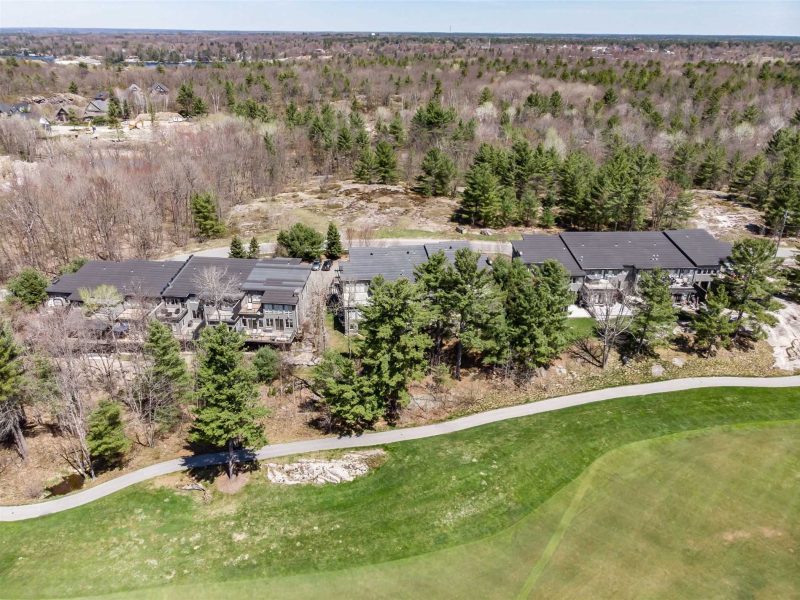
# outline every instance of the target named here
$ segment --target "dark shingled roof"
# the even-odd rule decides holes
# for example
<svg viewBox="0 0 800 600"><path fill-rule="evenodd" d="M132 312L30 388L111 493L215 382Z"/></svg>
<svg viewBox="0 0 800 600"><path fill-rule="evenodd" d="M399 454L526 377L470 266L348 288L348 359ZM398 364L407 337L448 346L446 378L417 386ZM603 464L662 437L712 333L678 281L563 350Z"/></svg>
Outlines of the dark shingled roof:
<svg viewBox="0 0 800 600"><path fill-rule="evenodd" d="M221 270L239 286L243 284L254 267L259 261L255 259L240 259L191 256L163 294L165 297L178 298L187 298L191 296L199 296L201 292L197 283L200 274L204 269L214 267Z"/></svg>
<svg viewBox="0 0 800 600"><path fill-rule="evenodd" d="M443 251L445 254L449 262L453 262L455 258L455 254L457 250L465 248L470 249L470 245L468 241L446 241L444 242L429 243L424 245L427 258L429 258L438 251ZM481 253L479 261L479 266L486 266L489 256Z"/></svg>
<svg viewBox="0 0 800 600"><path fill-rule="evenodd" d="M685 255L698 267L705 267L716 266L730 256L732 245L715 239L704 229L692 229L690 230L673 230L664 232L667 237L680 248Z"/></svg>
<svg viewBox="0 0 800 600"><path fill-rule="evenodd" d="M519 256L524 263L529 264L540 265L548 259L554 259L560 262L572 276L582 276L584 272L569 251L559 235L533 234L531 235L523 235L523 240L512 242L515 255Z"/></svg>
<svg viewBox="0 0 800 600"><path fill-rule="evenodd" d="M243 290L250 292L262 292L261 303L296 305L301 291L306 284L311 272L311 266L307 264L302 264L300 259L277 259L262 259L258 261L242 285Z"/></svg>
<svg viewBox="0 0 800 600"><path fill-rule="evenodd" d="M602 269L620 269L630 266L640 269L652 269L658 267L669 269L692 268L694 264L661 232L565 232L560 236L578 264L583 270Z"/></svg>
<svg viewBox="0 0 800 600"><path fill-rule="evenodd" d="M340 263L339 269L342 279L352 281L367 281L381 274L388 282L403 278L414 280L414 267L428 260L424 245L410 245L381 248L371 247L354 247L349 250L349 261Z"/></svg>
<svg viewBox="0 0 800 600"><path fill-rule="evenodd" d="M126 260L121 262L89 261L77 273L63 275L46 290L51 295L67 296L70 301L80 300L79 290L96 288L101 285L113 285L123 296L141 296L149 298L158 298L183 265L182 261L171 261Z"/></svg>

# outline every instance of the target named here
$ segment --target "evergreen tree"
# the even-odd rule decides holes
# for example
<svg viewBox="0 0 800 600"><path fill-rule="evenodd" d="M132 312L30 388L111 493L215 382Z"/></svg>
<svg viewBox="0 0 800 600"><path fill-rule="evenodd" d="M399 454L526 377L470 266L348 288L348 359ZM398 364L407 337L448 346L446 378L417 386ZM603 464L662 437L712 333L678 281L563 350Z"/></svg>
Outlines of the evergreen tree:
<svg viewBox="0 0 800 600"><path fill-rule="evenodd" d="M260 244L255 236L250 239L246 258L255 259L259 258L260 254Z"/></svg>
<svg viewBox="0 0 800 600"><path fill-rule="evenodd" d="M395 421L401 406L405 405L408 399L407 384L424 374L426 364L425 351L430 345L430 339L423 331L427 318L423 309L419 289L405 278L388 283L379 275L370 284L370 303L363 308L359 329L362 336L358 351L362 361L362 374L368 378L369 387L382 403L389 421Z"/></svg>
<svg viewBox="0 0 800 600"><path fill-rule="evenodd" d="M327 230L326 241L326 254L329 258L334 260L340 258L344 251L343 249L339 232L336 226L333 222L330 222Z"/></svg>
<svg viewBox="0 0 800 600"><path fill-rule="evenodd" d="M159 389L167 390L174 402L178 403L187 399L191 388L191 382L186 363L180 352L180 346L168 326L156 320L152 320L148 325L147 336L144 346L144 351L152 363L153 374L159 383ZM177 415L177 406L163 415L163 420L167 421Z"/></svg>
<svg viewBox="0 0 800 600"><path fill-rule="evenodd" d="M635 346L634 351L640 353L650 350L667 342L676 322L676 312L673 305L669 287L670 281L668 272L658 268L651 271L646 271L641 274L638 284L638 299L636 303L630 331L634 339Z"/></svg>
<svg viewBox="0 0 800 600"><path fill-rule="evenodd" d="M190 431L189 442L220 448L227 448L228 454L227 469L229 477L233 477L236 450L260 445L267 442L260 422L266 415L266 410L258 405L258 393L253 372L244 365L243 352L244 340L242 336L225 325L203 329L200 339L195 393L198 404L195 420Z"/></svg>
<svg viewBox="0 0 800 600"><path fill-rule="evenodd" d="M393 138L395 146L399 146L405 143L406 137L404 125L399 113L395 113L393 118L388 127L388 133Z"/></svg>
<svg viewBox="0 0 800 600"><path fill-rule="evenodd" d="M378 182L384 184L392 184L397 183L398 179L397 166L397 159L393 148L387 141L379 141L376 146L376 172Z"/></svg>
<svg viewBox="0 0 800 600"><path fill-rule="evenodd" d="M280 354L272 348L267 346L263 346L256 352L252 363L257 380L261 383L270 383L276 379L280 373L281 359Z"/></svg>
<svg viewBox="0 0 800 600"><path fill-rule="evenodd" d="M725 347L730 347L731 338L737 326L736 322L732 321L729 309L729 298L724 286L715 286L715 288L709 291L706 296L705 301L700 307L693 321L695 336L694 344L698 351L707 356L711 351L713 347L719 344Z"/></svg>
<svg viewBox="0 0 800 600"><path fill-rule="evenodd" d="M369 184L374 183L378 178L378 171L377 158L372 149L367 146L362 150L361 154L354 167L354 179L359 182Z"/></svg>
<svg viewBox="0 0 800 600"><path fill-rule="evenodd" d="M567 334L568 306L574 302L574 293L569 290L570 275L559 261L552 260L545 260L541 266L534 270L534 283L543 295L541 303L544 308L542 329L546 339L546 347L553 358L565 349L568 343Z"/></svg>
<svg viewBox="0 0 800 600"><path fill-rule="evenodd" d="M4 441L8 437L12 438L19 454L24 461L27 457L27 446L24 436L23 427L25 419L22 401L23 375L23 369L21 359L21 350L14 339L10 327L4 323L0 323L0 441Z"/></svg>
<svg viewBox="0 0 800 600"><path fill-rule="evenodd" d="M190 206L194 221L199 237L204 240L221 236L224 232L225 228L218 218L216 203L213 197L210 193L194 193L191 199Z"/></svg>
<svg viewBox="0 0 800 600"><path fill-rule="evenodd" d="M184 81L179 88L176 99L179 114L184 117L190 117L198 113L196 112L196 102L197 98L194 91L192 82L188 81Z"/></svg>
<svg viewBox="0 0 800 600"><path fill-rule="evenodd" d="M538 276L542 281L541 285L534 284L534 279L527 267L520 260L497 259L493 266L494 277L504 294L506 319L508 330L508 357L512 365L526 372L534 368L545 366L562 351L565 338L564 323L558 313L566 314L569 301L563 291L569 280L555 265L549 265L543 275L540 271ZM558 308L564 301L568 303Z"/></svg>
<svg viewBox="0 0 800 600"><path fill-rule="evenodd" d="M695 178L695 185L705 189L717 189L721 185L726 166L726 156L725 149L716 145L712 145L708 150L704 158L699 165Z"/></svg>
<svg viewBox="0 0 800 600"><path fill-rule="evenodd" d="M770 240L758 238L741 240L735 243L732 250L729 265L723 280L728 289L730 300L730 308L736 312L733 339L737 341L741 340L745 331L749 329L749 335L757 339L764 337L763 324L774 324L775 318L768 313L780 308L773 296L783 289L783 281L780 277L780 268L783 260L775 256L775 244Z"/></svg>
<svg viewBox="0 0 800 600"><path fill-rule="evenodd" d="M489 164L481 162L473 165L466 175L466 183L461 203L462 212L472 225L478 224L488 226L494 226L497 222L500 210L500 192L498 180Z"/></svg>
<svg viewBox="0 0 800 600"><path fill-rule="evenodd" d="M31 309L37 308L48 299L46 290L49 284L47 278L34 268L26 268L8 282L7 286L12 298L18 301L24 306Z"/></svg>
<svg viewBox="0 0 800 600"><path fill-rule="evenodd" d="M433 357L435 364L439 361L444 341L449 332L450 324L449 315L446 314L446 303L447 287L445 282L447 275L448 262L444 251L440 250L429 256L428 260L416 266L414 272L416 284L420 290L427 313L428 321L425 327L433 340Z"/></svg>
<svg viewBox="0 0 800 600"><path fill-rule="evenodd" d="M695 145L687 141L676 146L668 168L667 175L668 179L684 189L690 188L693 182L697 149Z"/></svg>
<svg viewBox="0 0 800 600"><path fill-rule="evenodd" d="M102 468L110 468L119 464L130 448L130 441L125 435L120 404L109 399L103 399L89 417L86 441L92 462L92 474L94 474L94 468L95 464Z"/></svg>
<svg viewBox="0 0 800 600"><path fill-rule="evenodd" d="M502 338L498 338L497 333L504 330L505 322L502 301L498 290L489 270L478 266L480 254L467 248L461 248L456 251L453 264L446 269L443 285L444 290L442 311L450 325L450 333L456 342L454 373L456 379L460 379L463 350L473 351L484 354L486 358L493 359L502 356L503 347Z"/></svg>
<svg viewBox="0 0 800 600"><path fill-rule="evenodd" d="M78 88L77 84L73 81L71 81L68 88L69 93L77 95L79 91Z"/></svg>
<svg viewBox="0 0 800 600"><path fill-rule="evenodd" d="M320 254L324 240L323 236L318 232L310 227L300 223L296 223L287 230L283 230L279 232L277 240L278 244L281 248L288 256L298 258L307 261L311 261L317 259Z"/></svg>
<svg viewBox="0 0 800 600"><path fill-rule="evenodd" d="M454 162L443 152L439 148L435 147L426 153L421 165L421 169L422 173L417 177L417 185L416 190L421 194L427 196L440 196L451 195L453 191L453 182L456 172L456 168Z"/></svg>
<svg viewBox="0 0 800 600"><path fill-rule="evenodd" d="M239 259L248 258L246 253L242 242L238 235L234 235L231 241L229 252L229 258L234 258Z"/></svg>
<svg viewBox="0 0 800 600"><path fill-rule="evenodd" d="M573 227L588 227L589 204L591 200L592 184L595 168L594 162L584 151L578 150L569 153L560 168L558 177L557 196L558 205L561 209L560 215L566 224Z"/></svg>
<svg viewBox="0 0 800 600"><path fill-rule="evenodd" d="M313 383L314 390L322 399L322 404L328 409L332 429L345 433L359 432L371 426L380 416L384 408L369 386L369 379L359 375L353 360L333 351L325 353L320 363L314 368Z"/></svg>
<svg viewBox="0 0 800 600"><path fill-rule="evenodd" d="M775 157L770 172L770 186L771 197L766 204L765 219L773 229L779 229L785 223L784 233L788 233L800 231L800 132L795 132L792 136L787 136L783 150Z"/></svg>

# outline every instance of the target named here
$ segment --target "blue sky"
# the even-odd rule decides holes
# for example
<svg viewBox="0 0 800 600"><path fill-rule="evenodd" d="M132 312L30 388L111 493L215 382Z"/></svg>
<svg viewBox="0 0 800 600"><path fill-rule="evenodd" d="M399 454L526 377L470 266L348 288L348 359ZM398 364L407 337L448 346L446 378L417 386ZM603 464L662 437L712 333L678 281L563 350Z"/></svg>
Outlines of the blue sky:
<svg viewBox="0 0 800 600"><path fill-rule="evenodd" d="M800 0L510 0L409 0L162 0L0 0L0 27L59 27L236 30L261 31L423 31L545 33L722 34L733 35L800 35Z"/></svg>

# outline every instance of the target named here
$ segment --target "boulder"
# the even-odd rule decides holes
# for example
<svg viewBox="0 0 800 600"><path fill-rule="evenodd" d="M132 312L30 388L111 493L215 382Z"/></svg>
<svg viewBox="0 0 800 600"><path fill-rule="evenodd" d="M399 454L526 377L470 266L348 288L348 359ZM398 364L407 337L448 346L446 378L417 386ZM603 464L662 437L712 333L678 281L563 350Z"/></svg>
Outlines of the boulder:
<svg viewBox="0 0 800 600"><path fill-rule="evenodd" d="M660 377L664 375L665 370L663 366L657 363L651 367L651 372L652 376L656 377Z"/></svg>
<svg viewBox="0 0 800 600"><path fill-rule="evenodd" d="M683 367L685 364L685 360L679 357L674 357L671 361L672 364L677 367Z"/></svg>

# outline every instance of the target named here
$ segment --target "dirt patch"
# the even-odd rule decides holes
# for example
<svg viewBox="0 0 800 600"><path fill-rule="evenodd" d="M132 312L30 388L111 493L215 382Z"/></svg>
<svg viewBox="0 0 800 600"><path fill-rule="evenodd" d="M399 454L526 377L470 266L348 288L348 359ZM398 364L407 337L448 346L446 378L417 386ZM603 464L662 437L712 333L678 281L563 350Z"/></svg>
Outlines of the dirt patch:
<svg viewBox="0 0 800 600"><path fill-rule="evenodd" d="M691 227L706 229L716 238L732 241L739 239L743 236L755 236L764 226L763 215L756 209L745 206L728 199L728 195L720 191L692 190L695 214L691 221Z"/></svg>
<svg viewBox="0 0 800 600"><path fill-rule="evenodd" d="M723 540L727 543L732 543L740 541L752 539L754 537L766 539L773 539L782 537L784 534L782 531L768 527L760 527L750 530L737 530L727 531L722 534Z"/></svg>
<svg viewBox="0 0 800 600"><path fill-rule="evenodd" d="M248 482L250 477L248 473L239 473L230 478L226 475L222 475L217 478L214 483L216 489L223 494L232 495L238 493Z"/></svg>

